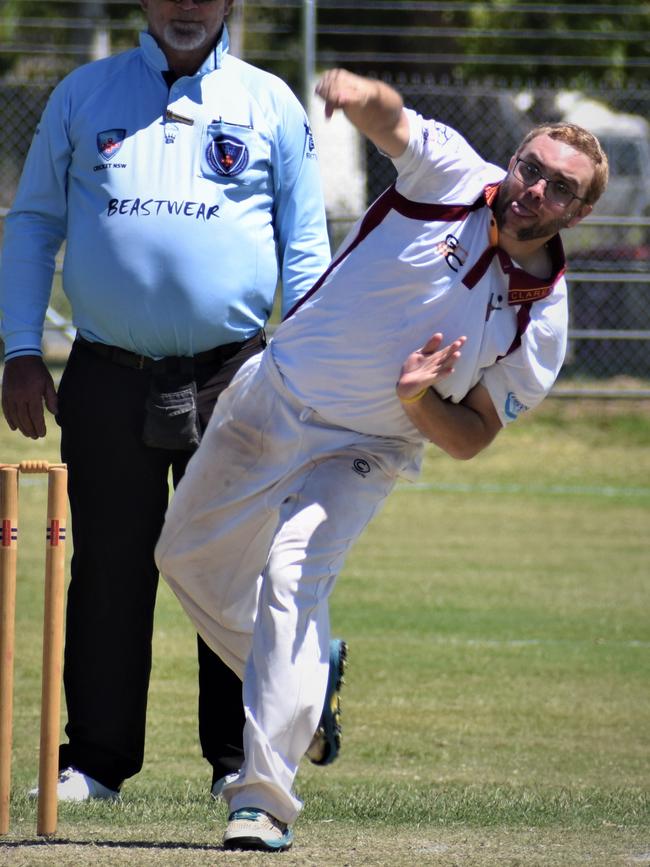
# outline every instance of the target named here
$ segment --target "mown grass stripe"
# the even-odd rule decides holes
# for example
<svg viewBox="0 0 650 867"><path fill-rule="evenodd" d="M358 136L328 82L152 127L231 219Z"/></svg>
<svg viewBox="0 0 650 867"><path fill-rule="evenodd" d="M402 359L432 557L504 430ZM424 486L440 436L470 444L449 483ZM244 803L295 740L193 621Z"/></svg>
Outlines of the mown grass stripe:
<svg viewBox="0 0 650 867"><path fill-rule="evenodd" d="M542 485L511 483L482 483L404 482L398 484L397 491L433 491L457 493L528 494L561 495L572 495L596 497L650 497L650 487L586 486L570 485Z"/></svg>

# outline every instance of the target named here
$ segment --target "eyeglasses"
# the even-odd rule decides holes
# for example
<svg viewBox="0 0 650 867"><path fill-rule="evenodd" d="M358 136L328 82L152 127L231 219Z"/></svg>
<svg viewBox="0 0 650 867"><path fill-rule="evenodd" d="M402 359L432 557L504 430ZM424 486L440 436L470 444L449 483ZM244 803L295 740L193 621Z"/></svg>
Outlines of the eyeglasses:
<svg viewBox="0 0 650 867"><path fill-rule="evenodd" d="M528 187L533 186L540 180L545 180L544 196L552 203L562 207L567 207L574 198L584 202L584 199L576 195L564 181L558 180L553 180L543 175L540 170L535 164L527 162L520 158L517 158L513 171L516 177Z"/></svg>

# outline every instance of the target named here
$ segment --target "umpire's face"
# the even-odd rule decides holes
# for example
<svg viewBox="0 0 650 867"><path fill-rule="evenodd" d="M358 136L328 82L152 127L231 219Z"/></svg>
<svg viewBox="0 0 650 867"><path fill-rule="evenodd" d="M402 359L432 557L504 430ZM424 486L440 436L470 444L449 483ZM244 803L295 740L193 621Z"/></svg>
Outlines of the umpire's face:
<svg viewBox="0 0 650 867"><path fill-rule="evenodd" d="M172 55L187 54L206 55L214 43L235 0L140 0L147 17L148 28L168 58Z"/></svg>

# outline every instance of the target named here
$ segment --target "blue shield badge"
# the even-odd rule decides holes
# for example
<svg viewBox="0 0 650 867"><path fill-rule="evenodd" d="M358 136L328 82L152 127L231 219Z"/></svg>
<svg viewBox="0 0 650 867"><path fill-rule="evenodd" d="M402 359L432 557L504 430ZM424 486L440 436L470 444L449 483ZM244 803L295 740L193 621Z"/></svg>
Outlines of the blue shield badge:
<svg viewBox="0 0 650 867"><path fill-rule="evenodd" d="M117 128L103 131L97 134L97 147L99 155L106 161L110 161L112 158L120 149L126 136L126 130Z"/></svg>
<svg viewBox="0 0 650 867"><path fill-rule="evenodd" d="M244 171L248 164L249 154L246 145L238 139L231 136L220 135L213 138L206 150L206 159L212 170L223 176L235 176Z"/></svg>

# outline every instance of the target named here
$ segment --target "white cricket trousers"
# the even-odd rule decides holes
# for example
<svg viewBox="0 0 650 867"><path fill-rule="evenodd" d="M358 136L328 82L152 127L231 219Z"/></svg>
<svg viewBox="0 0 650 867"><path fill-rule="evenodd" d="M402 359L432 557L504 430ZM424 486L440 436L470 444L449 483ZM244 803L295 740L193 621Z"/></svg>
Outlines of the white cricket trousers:
<svg viewBox="0 0 650 867"><path fill-rule="evenodd" d="M377 511L404 467L412 463L421 446L400 440L369 436L331 425L288 393L269 350L247 361L220 398L203 439L171 501L156 552L157 565L206 643L243 679L245 761L239 776L222 791L231 810L257 806L286 824L294 821L302 805L292 791L297 768L319 723L328 679L329 641L328 598L347 551Z"/></svg>

